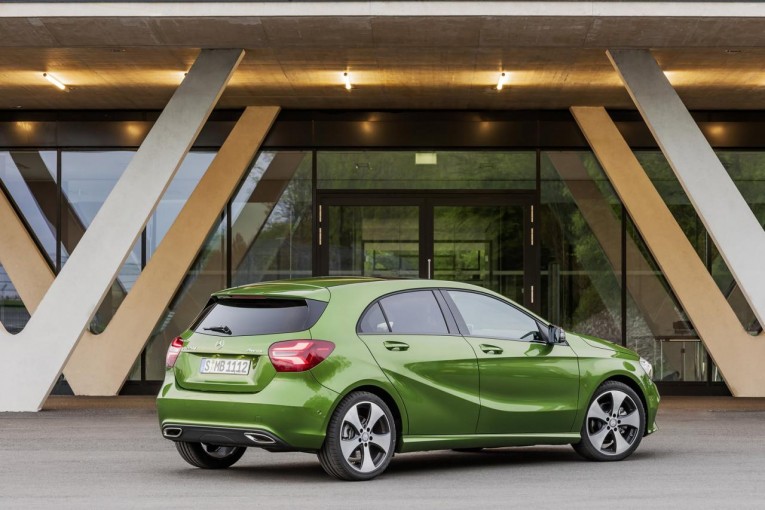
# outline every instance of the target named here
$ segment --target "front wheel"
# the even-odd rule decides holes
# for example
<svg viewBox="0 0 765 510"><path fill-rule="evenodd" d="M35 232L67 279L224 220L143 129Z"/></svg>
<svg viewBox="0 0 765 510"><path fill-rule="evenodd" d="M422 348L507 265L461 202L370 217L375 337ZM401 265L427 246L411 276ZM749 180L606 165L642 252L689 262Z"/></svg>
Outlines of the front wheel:
<svg viewBox="0 0 765 510"><path fill-rule="evenodd" d="M598 388L592 398L581 432L581 441L573 446L577 453L590 460L605 461L615 461L624 459L636 450L644 434L646 423L645 411L638 395L632 388L618 381L607 381Z"/></svg>
<svg viewBox="0 0 765 510"><path fill-rule="evenodd" d="M246 449L246 447L221 446L198 443L177 441L175 444L179 453L184 460L193 466L205 469L222 469L230 467L242 457Z"/></svg>
<svg viewBox="0 0 765 510"><path fill-rule="evenodd" d="M338 479L354 481L369 480L381 474L387 467L393 454L396 441L396 430L392 413L384 401L372 393L364 392L354 392L345 397L338 406L330 420L324 444L317 455L324 470L330 475Z"/></svg>

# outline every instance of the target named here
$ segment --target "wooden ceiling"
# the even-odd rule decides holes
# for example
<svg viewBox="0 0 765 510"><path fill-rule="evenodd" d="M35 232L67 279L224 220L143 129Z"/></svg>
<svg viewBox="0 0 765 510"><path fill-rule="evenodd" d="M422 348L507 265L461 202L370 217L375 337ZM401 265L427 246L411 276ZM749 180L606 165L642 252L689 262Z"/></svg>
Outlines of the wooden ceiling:
<svg viewBox="0 0 765 510"><path fill-rule="evenodd" d="M251 105L279 105L286 108L399 109L557 109L577 105L602 105L612 108L632 108L632 103L605 55L608 47L649 47L688 106L693 109L765 109L765 22L755 19L616 19L612 20L556 17L361 17L223 18L0 18L0 109L157 109L163 107L202 47L244 47L248 53L218 105L226 109ZM58 91L42 77L46 71L71 87L69 92ZM503 92L494 88L501 71L510 73ZM342 72L349 71L354 89L344 90Z"/></svg>

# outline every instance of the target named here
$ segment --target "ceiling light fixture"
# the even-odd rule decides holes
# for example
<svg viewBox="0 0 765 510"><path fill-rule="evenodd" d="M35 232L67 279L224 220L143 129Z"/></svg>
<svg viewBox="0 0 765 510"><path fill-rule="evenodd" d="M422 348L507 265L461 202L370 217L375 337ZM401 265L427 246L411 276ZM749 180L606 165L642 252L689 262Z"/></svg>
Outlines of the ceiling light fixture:
<svg viewBox="0 0 765 510"><path fill-rule="evenodd" d="M502 72L498 80L496 87L497 90L500 91L502 90L507 79L507 74L508 73Z"/></svg>
<svg viewBox="0 0 765 510"><path fill-rule="evenodd" d="M67 91L67 86L65 85L60 81L54 77L47 73L43 73L43 77L56 87L63 91Z"/></svg>
<svg viewBox="0 0 765 510"><path fill-rule="evenodd" d="M345 86L346 90L349 90L350 91L352 87L350 77L348 72L344 72L343 75Z"/></svg>

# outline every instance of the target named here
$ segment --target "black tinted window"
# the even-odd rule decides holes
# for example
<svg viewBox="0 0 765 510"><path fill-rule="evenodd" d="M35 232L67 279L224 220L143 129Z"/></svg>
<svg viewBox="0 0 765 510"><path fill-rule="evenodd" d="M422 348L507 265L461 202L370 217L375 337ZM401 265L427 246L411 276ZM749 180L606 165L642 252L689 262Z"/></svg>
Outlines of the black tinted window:
<svg viewBox="0 0 765 510"><path fill-rule="evenodd" d="M455 291L447 291L457 308L468 329L469 336L531 341L541 339L536 320L510 305L492 297L476 293Z"/></svg>
<svg viewBox="0 0 765 510"><path fill-rule="evenodd" d="M382 312L379 303L376 303L370 307L363 316L359 324L359 333L385 333L390 331L388 325Z"/></svg>
<svg viewBox="0 0 765 510"><path fill-rule="evenodd" d="M393 333L408 334L448 334L448 329L442 313L434 295L431 291L415 291L402 293L386 297L380 300L381 305Z"/></svg>
<svg viewBox="0 0 765 510"><path fill-rule="evenodd" d="M312 300L262 299L222 299L209 307L209 311L191 328L196 332L210 335L229 336L243 336L284 333L303 331L313 326L326 307L326 303Z"/></svg>

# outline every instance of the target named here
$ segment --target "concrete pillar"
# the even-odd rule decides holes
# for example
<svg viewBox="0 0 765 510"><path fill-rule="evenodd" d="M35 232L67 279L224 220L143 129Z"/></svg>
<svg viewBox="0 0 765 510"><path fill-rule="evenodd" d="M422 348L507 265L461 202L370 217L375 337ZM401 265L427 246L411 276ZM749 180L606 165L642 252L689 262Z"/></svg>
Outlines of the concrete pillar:
<svg viewBox="0 0 765 510"><path fill-rule="evenodd" d="M134 363L179 287L230 197L247 171L279 111L278 107L252 107L246 109L137 280L118 309L104 332L99 335L87 334L77 347L63 372L76 395L116 395L127 378Z"/></svg>
<svg viewBox="0 0 765 510"><path fill-rule="evenodd" d="M765 324L765 266L762 260L765 249L765 232L688 111L649 51L645 50L608 51L608 56L686 193L760 323Z"/></svg>
<svg viewBox="0 0 765 510"><path fill-rule="evenodd" d="M203 50L149 133L59 275L48 289L24 330L15 336L0 331L3 350L8 359L15 360L0 371L0 388L14 388L0 392L0 411L34 411L40 409L67 361L82 336L134 243L218 100L244 54L243 50Z"/></svg>
<svg viewBox="0 0 765 510"><path fill-rule="evenodd" d="M736 316L649 178L603 107L573 107L571 111L609 179L687 314L734 396L765 397L765 372L762 368L762 361L765 357L765 339L749 335Z"/></svg>

